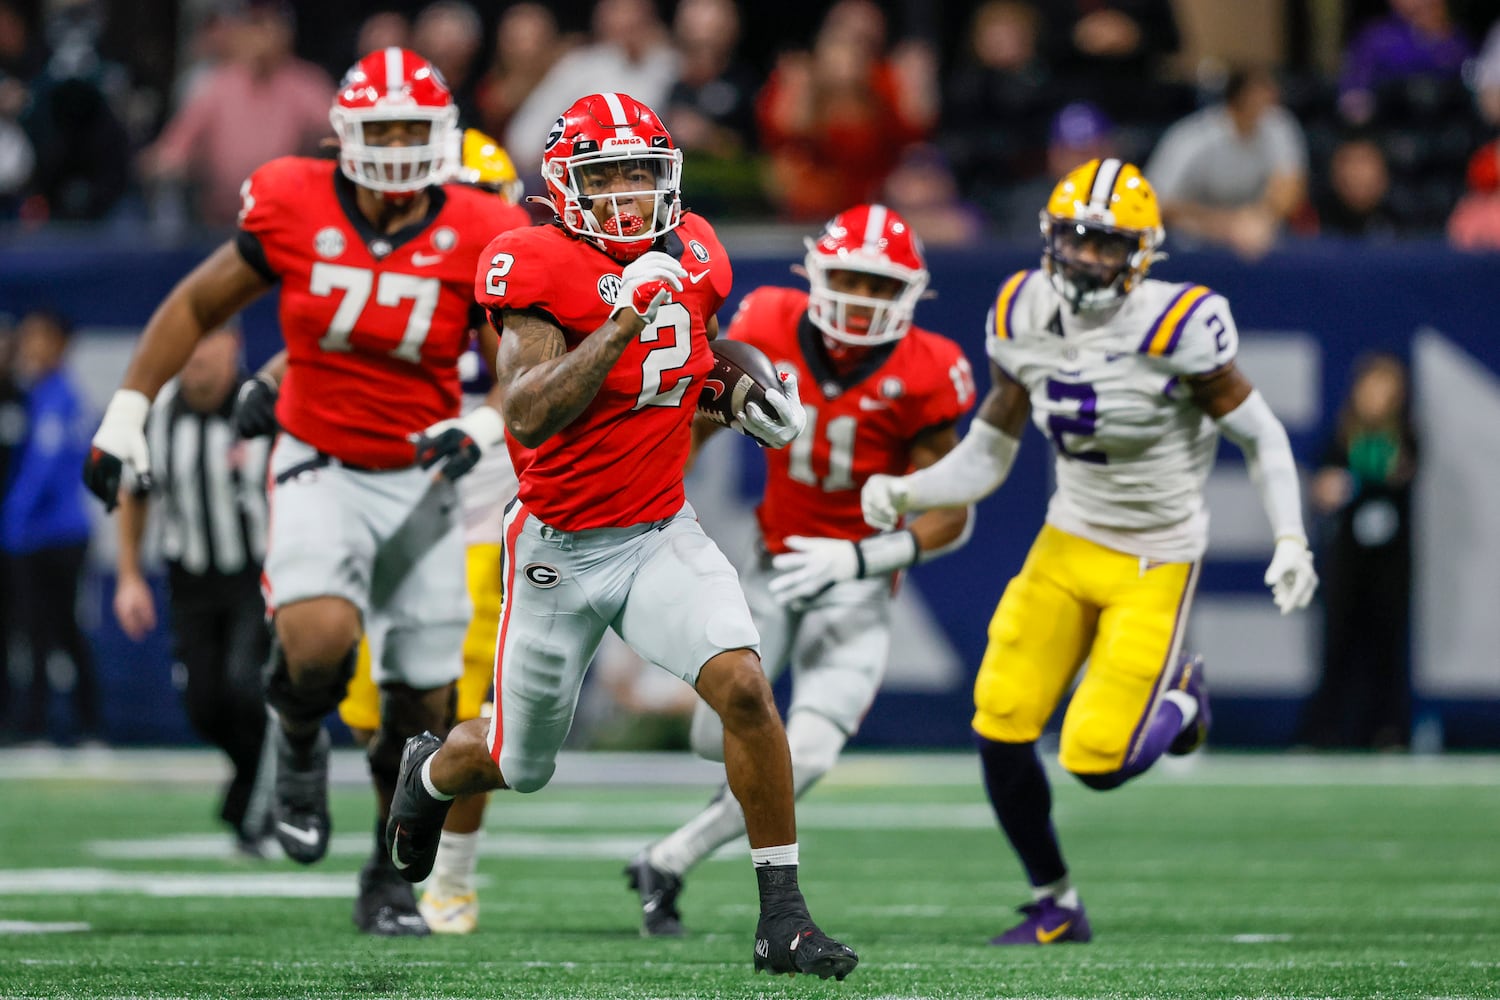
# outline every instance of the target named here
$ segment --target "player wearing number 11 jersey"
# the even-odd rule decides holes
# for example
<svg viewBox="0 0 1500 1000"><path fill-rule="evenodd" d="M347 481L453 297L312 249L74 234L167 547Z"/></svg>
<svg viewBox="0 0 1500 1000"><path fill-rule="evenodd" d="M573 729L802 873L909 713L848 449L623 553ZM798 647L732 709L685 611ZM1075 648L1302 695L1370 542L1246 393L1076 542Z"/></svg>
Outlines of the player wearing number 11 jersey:
<svg viewBox="0 0 1500 1000"><path fill-rule="evenodd" d="M463 533L453 480L471 469L484 449L502 446L503 422L492 404L460 414L459 358L467 346L474 307L472 276L484 244L498 232L526 223L525 212L473 188L445 185L457 111L440 74L416 53L391 47L365 56L346 74L329 115L339 140L338 162L297 158L271 160L245 181L239 233L178 284L153 316L96 437L84 478L106 504L113 505L125 468L148 468L141 430L149 400L180 367L200 337L276 285L288 359L275 413L281 432L270 459L270 525L263 583L276 634L266 698L278 715L274 831L287 855L304 864L321 859L329 841L326 716L345 695L362 633L370 643L374 679L382 690L380 720L367 751L378 803L390 802L405 740L424 729L447 730L469 617ZM367 933L402 936L427 934L409 886L390 865L380 836L362 873L354 921Z"/></svg>
<svg viewBox="0 0 1500 1000"><path fill-rule="evenodd" d="M1032 884L1034 900L1021 908L1025 919L992 941L1008 945L1090 940L1092 931L1061 855L1050 816L1050 790L1034 744L1087 658L1089 666L1073 692L1061 728L1060 763L1092 789L1113 789L1148 768L1164 753L1190 753L1207 735L1208 705L1200 661L1180 655L1183 632L1208 536L1202 490L1222 432L1242 449L1273 529L1276 548L1265 578L1282 613L1307 605L1316 583L1302 522L1297 472L1284 428L1236 366L1237 333L1226 301L1204 286L1146 279L1164 235L1154 192L1135 166L1110 159L1090 161L1061 180L1040 217L1045 246L1041 270L1019 272L1002 282L988 321L987 340L993 386L964 440L938 464L905 477L872 476L862 494L865 516L873 526L887 526L900 511L971 503L998 488L1010 468L1028 415L1055 446L1057 483L1044 526L1019 574L1006 588L990 625L988 648L976 678L974 728L991 803Z"/></svg>

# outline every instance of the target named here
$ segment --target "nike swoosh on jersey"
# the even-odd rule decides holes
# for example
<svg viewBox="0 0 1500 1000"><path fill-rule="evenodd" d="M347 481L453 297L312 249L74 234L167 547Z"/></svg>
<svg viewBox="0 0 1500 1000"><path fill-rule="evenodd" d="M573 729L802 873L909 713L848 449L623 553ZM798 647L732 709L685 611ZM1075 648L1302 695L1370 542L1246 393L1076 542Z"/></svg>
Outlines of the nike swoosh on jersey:
<svg viewBox="0 0 1500 1000"><path fill-rule="evenodd" d="M277 826L279 830L295 840L308 846L314 846L318 843L319 837L318 832L313 829L303 829L284 822L278 822Z"/></svg>
<svg viewBox="0 0 1500 1000"><path fill-rule="evenodd" d="M689 280L692 284L697 284L710 273L708 270L694 274L688 274Z"/></svg>
<svg viewBox="0 0 1500 1000"><path fill-rule="evenodd" d="M441 254L426 254L418 252L412 255L411 261L414 266L422 267L427 266L441 262L445 257Z"/></svg>
<svg viewBox="0 0 1500 1000"><path fill-rule="evenodd" d="M888 409L891 404L887 401L872 399L868 397L860 397L858 402L861 410L870 411L876 411Z"/></svg>

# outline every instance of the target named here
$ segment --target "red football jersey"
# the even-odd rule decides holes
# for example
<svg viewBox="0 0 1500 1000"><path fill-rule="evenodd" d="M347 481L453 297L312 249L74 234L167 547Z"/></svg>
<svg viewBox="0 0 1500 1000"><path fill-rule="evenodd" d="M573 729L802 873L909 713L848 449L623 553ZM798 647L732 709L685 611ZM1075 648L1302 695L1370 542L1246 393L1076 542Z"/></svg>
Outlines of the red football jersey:
<svg viewBox="0 0 1500 1000"><path fill-rule="evenodd" d="M414 461L409 435L459 413L460 388L458 360L467 345L473 307L473 276L483 246L499 232L529 223L526 211L489 193L457 185L430 188L431 209L425 219L390 235L376 233L356 207L354 187L331 161L284 156L262 166L244 183L238 245L249 264L280 285L279 317L290 362L277 405L277 419L286 431L344 462L374 468L397 468Z"/></svg>
<svg viewBox="0 0 1500 1000"><path fill-rule="evenodd" d="M786 552L785 537L796 535L856 540L872 534L861 512L860 490L871 474L904 475L911 468L910 444L922 431L956 421L972 404L976 394L971 367L958 346L947 338L915 327L888 348L873 347L866 363L841 378L823 360L821 333L807 318L807 292L767 286L745 296L726 334L760 348L778 368L795 370L808 422L802 434L783 450L765 449L768 466L766 490L757 514L765 544L772 553Z"/></svg>
<svg viewBox="0 0 1500 1000"><path fill-rule="evenodd" d="M719 310L732 284L730 262L709 223L690 213L663 240L663 249L679 259L688 273L682 288L618 359L588 407L559 432L533 450L507 438L520 483L519 498L543 523L568 531L625 526L670 517L684 504L683 472L690 446L690 428L703 378L713 367L705 323ZM606 322L614 307L623 265L604 252L553 224L503 233L486 247L475 282L475 295L499 328L498 310L536 310L551 316L563 330L570 351Z"/></svg>

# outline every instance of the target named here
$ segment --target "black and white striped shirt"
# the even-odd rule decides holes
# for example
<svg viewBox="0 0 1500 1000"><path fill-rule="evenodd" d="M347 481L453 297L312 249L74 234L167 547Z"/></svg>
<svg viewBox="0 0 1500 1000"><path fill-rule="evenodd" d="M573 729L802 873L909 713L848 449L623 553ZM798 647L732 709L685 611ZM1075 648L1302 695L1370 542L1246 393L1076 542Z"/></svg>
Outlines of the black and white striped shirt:
<svg viewBox="0 0 1500 1000"><path fill-rule="evenodd" d="M240 440L230 422L236 391L231 391L217 412L205 414L193 410L181 399L175 379L158 394L147 424L148 441L162 528L161 545L163 556L186 573L231 575L258 570L265 556L267 526L266 477L271 439Z"/></svg>

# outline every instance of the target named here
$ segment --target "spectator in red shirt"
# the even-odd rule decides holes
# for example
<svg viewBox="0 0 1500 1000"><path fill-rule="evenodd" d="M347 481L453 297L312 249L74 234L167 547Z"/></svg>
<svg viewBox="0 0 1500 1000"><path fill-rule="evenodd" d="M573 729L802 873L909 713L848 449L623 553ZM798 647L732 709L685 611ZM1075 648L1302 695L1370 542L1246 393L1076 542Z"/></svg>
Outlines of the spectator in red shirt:
<svg viewBox="0 0 1500 1000"><path fill-rule="evenodd" d="M906 146L923 138L934 124L936 109L935 65L920 43L911 43L889 57L884 54L885 21L878 7L866 0L844 0L829 10L811 51L783 55L757 99L757 119L764 147L770 155L772 196L787 218L801 221L822 220L854 204L874 199Z"/></svg>

